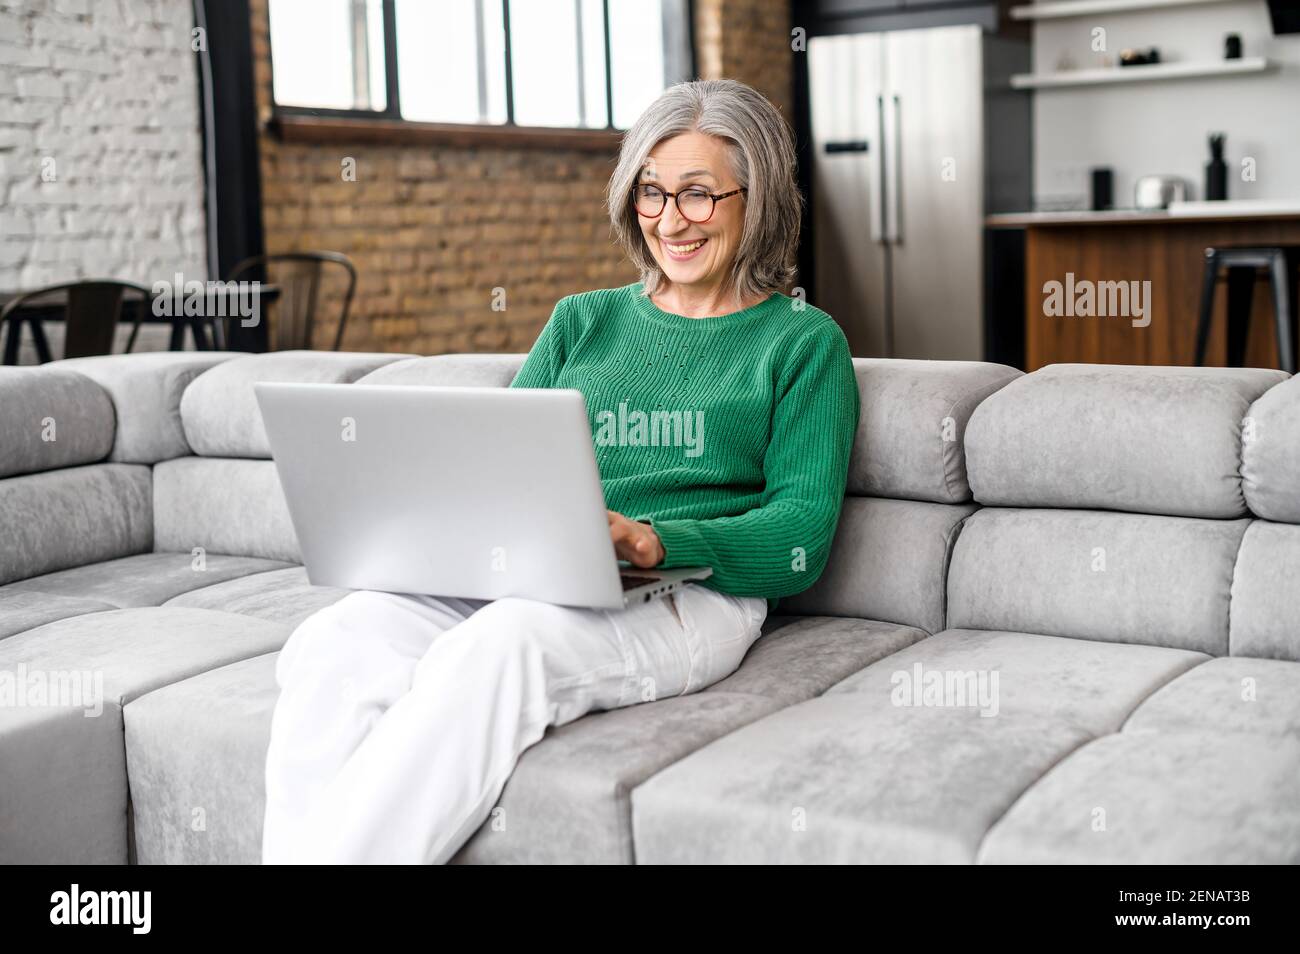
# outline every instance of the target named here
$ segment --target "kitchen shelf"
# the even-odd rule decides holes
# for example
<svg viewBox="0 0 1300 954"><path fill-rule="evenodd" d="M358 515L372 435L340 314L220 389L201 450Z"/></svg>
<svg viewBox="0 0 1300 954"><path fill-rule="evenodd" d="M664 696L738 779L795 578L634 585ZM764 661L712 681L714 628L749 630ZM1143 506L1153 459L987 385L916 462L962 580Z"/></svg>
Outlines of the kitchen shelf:
<svg viewBox="0 0 1300 954"><path fill-rule="evenodd" d="M1174 62L1124 67L1119 66L1095 69L1067 70L1049 74L1016 74L1011 77L1012 89L1033 89L1056 88L1192 78L1200 77L1259 73L1269 70L1273 64L1265 57L1248 57L1231 60L1196 62Z"/></svg>
<svg viewBox="0 0 1300 954"><path fill-rule="evenodd" d="M1010 11L1011 18L1017 20L1038 20L1068 18L1093 15L1099 13L1140 11L1160 8L1234 2L1239 0L1050 0L1052 1L1013 7Z"/></svg>

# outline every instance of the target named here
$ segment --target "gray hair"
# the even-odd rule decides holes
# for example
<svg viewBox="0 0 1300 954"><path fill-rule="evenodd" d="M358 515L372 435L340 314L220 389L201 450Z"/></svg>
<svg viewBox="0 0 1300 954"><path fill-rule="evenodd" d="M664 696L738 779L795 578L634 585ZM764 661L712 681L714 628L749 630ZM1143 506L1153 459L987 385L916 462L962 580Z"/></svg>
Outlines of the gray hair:
<svg viewBox="0 0 1300 954"><path fill-rule="evenodd" d="M796 159L791 129L778 110L763 96L746 84L732 80L705 80L680 83L667 89L648 107L624 135L617 165L608 184L606 199L616 240L639 270L646 295L653 293L665 277L647 246L629 196L652 148L670 137L695 130L727 141L733 170L740 186L747 188L742 236L725 289L742 300L785 289L794 279L803 200L795 179Z"/></svg>

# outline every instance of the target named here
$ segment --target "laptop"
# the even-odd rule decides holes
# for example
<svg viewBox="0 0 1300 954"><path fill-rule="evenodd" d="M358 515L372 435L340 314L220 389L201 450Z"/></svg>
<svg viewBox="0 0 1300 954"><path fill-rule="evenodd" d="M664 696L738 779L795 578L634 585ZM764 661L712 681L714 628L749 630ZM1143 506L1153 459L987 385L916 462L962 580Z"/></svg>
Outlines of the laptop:
<svg viewBox="0 0 1300 954"><path fill-rule="evenodd" d="M583 396L578 390L275 383L255 383L254 388L308 576L315 585L488 600L514 596L578 607L617 609L657 598L713 573L709 567L648 570L616 559Z"/></svg>

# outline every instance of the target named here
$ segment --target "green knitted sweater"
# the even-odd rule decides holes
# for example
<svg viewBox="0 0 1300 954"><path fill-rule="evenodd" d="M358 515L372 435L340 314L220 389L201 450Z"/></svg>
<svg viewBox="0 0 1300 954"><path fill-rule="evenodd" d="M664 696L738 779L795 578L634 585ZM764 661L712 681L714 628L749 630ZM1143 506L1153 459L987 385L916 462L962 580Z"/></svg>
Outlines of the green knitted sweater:
<svg viewBox="0 0 1300 954"><path fill-rule="evenodd" d="M607 508L653 525L666 552L662 568L711 565L714 574L701 584L731 595L766 597L772 610L780 598L807 590L823 572L838 520L859 413L859 398L847 340L837 323L823 311L779 293L756 305L731 314L697 319L666 312L642 294L641 282L622 287L571 295L559 301L511 387L578 389L586 400Z"/></svg>

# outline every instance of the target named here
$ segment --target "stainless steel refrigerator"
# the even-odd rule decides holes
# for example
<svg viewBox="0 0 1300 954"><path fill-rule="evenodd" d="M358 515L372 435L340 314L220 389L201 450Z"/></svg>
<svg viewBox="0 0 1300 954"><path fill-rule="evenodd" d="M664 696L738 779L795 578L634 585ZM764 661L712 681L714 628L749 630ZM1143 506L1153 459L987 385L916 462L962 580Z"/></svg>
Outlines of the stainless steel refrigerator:
<svg viewBox="0 0 1300 954"><path fill-rule="evenodd" d="M1028 208L1028 100L1011 93L1004 77L1028 54L1023 44L1007 44L975 24L900 31L813 37L808 46L808 73L812 135L812 216L815 275L812 302L838 319L856 356L980 360L984 358L984 215L1000 206ZM1016 139L1007 151L999 126Z"/></svg>

